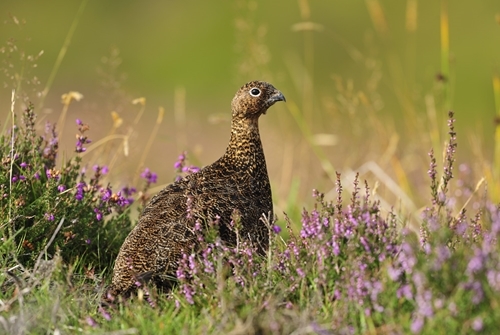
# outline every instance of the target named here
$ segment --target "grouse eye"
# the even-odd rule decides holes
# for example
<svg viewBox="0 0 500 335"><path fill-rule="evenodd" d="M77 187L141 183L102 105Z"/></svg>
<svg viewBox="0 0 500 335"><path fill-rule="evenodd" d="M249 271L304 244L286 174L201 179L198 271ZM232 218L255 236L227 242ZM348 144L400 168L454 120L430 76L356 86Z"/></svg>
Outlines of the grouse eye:
<svg viewBox="0 0 500 335"><path fill-rule="evenodd" d="M252 88L249 93L250 93L250 95L254 97L258 97L261 93L261 91L257 88Z"/></svg>

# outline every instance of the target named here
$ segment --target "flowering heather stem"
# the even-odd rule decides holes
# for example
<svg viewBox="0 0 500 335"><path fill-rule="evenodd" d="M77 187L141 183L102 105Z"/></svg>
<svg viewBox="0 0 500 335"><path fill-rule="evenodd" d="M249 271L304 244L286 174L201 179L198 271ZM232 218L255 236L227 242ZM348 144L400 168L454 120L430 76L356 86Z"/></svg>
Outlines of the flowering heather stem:
<svg viewBox="0 0 500 335"><path fill-rule="evenodd" d="M457 144L456 141L456 133L454 129L454 125L455 119L453 118L454 114L453 111L449 111L449 118L448 122L449 132L448 132L450 136L448 144L446 150L443 171L444 169L442 180L441 191L445 196L448 190L448 185L449 181L453 178L452 168L455 161L455 156Z"/></svg>
<svg viewBox="0 0 500 335"><path fill-rule="evenodd" d="M353 190L352 194L351 203L352 208L354 208L360 204L359 199L359 179L358 181L359 176L359 172L357 172L353 183Z"/></svg>
<svg viewBox="0 0 500 335"><path fill-rule="evenodd" d="M336 203L337 213L340 215L342 211L342 187L340 177L341 179L341 174L338 172L336 172L336 182L337 200L337 205Z"/></svg>
<svg viewBox="0 0 500 335"><path fill-rule="evenodd" d="M428 171L428 174L431 179L431 196L432 204L435 205L438 203L438 193L437 172L436 170L437 166L436 159L434 154L434 150L433 149L429 152L430 162L430 167Z"/></svg>

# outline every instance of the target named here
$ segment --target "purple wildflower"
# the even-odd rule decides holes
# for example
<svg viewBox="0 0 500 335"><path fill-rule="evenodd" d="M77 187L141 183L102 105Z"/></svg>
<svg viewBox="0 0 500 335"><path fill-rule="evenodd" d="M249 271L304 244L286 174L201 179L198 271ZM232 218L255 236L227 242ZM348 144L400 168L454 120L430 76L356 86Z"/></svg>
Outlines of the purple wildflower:
<svg viewBox="0 0 500 335"><path fill-rule="evenodd" d="M278 225L273 225L273 229L274 233L279 234L281 231L282 230L280 226Z"/></svg>
<svg viewBox="0 0 500 335"><path fill-rule="evenodd" d="M483 252L478 248L476 248L474 254L474 255L469 262L467 268L467 272L470 274L476 273L480 271L483 268L484 264L483 264L485 256L481 253Z"/></svg>
<svg viewBox="0 0 500 335"><path fill-rule="evenodd" d="M97 327L98 325L96 321L91 316L87 316L85 320L86 320L87 324L92 327Z"/></svg>
<svg viewBox="0 0 500 335"><path fill-rule="evenodd" d="M111 315L102 307L99 307L99 311L104 318L108 321L112 320L111 319Z"/></svg>
<svg viewBox="0 0 500 335"><path fill-rule="evenodd" d="M54 221L55 218L53 214L49 213L45 213L44 216L47 221Z"/></svg>
<svg viewBox="0 0 500 335"><path fill-rule="evenodd" d="M194 290L190 285L186 284L185 283L182 287L182 290L186 299L186 300L189 304L193 305L194 303L193 297L196 292Z"/></svg>
<svg viewBox="0 0 500 335"><path fill-rule="evenodd" d="M141 174L140 176L146 180L148 184L156 183L157 181L157 174L153 172L151 172L149 168L145 168L145 169Z"/></svg>
<svg viewBox="0 0 500 335"><path fill-rule="evenodd" d="M58 191L61 192L65 191L66 190L66 186L62 184L61 184L57 186Z"/></svg>
<svg viewBox="0 0 500 335"><path fill-rule="evenodd" d="M85 138L81 136L77 135L77 141L76 145L75 152L80 153L85 152L87 149L83 146L86 142L86 138Z"/></svg>
<svg viewBox="0 0 500 335"><path fill-rule="evenodd" d="M26 162L22 162L21 164L20 162L20 167L24 169L24 168L28 167L28 164Z"/></svg>
<svg viewBox="0 0 500 335"><path fill-rule="evenodd" d="M177 172L180 173L184 173L191 174L200 171L200 168L192 165L186 165L187 156L187 152L185 151L178 156L178 160L174 163L174 167ZM175 179L179 180L181 177L179 176Z"/></svg>
<svg viewBox="0 0 500 335"><path fill-rule="evenodd" d="M424 325L424 319L420 316L418 316L412 320L410 328L411 332L416 334L421 332L422 329Z"/></svg>
<svg viewBox="0 0 500 335"><path fill-rule="evenodd" d="M101 196L101 200L104 202L108 201L111 197L112 196L112 192L110 188L108 187L104 188L106 189L102 188L101 187L100 191L102 195Z"/></svg>
<svg viewBox="0 0 500 335"><path fill-rule="evenodd" d="M84 189L86 185L84 182L79 182L76 187L76 191L75 196L76 200L80 201L83 200L85 191L84 190Z"/></svg>
<svg viewBox="0 0 500 335"><path fill-rule="evenodd" d="M200 168L196 167L197 166L189 165L191 166L186 166L182 168L182 172L184 172L188 174L196 173L200 171Z"/></svg>
<svg viewBox="0 0 500 335"><path fill-rule="evenodd" d="M118 191L119 198L117 202L119 206L124 207L130 205L134 202L134 198L131 196L138 191L135 188L131 187L123 187L121 191L119 193Z"/></svg>
<svg viewBox="0 0 500 335"><path fill-rule="evenodd" d="M479 332L483 329L483 321L481 317L476 317L472 322L471 327L474 331Z"/></svg>
<svg viewBox="0 0 500 335"><path fill-rule="evenodd" d="M102 212L97 208L94 208L94 211L96 215L96 219L99 221L102 220L103 216Z"/></svg>
<svg viewBox="0 0 500 335"><path fill-rule="evenodd" d="M178 156L178 160L174 163L174 168L178 171L180 172L184 166L186 158L186 153L185 151Z"/></svg>

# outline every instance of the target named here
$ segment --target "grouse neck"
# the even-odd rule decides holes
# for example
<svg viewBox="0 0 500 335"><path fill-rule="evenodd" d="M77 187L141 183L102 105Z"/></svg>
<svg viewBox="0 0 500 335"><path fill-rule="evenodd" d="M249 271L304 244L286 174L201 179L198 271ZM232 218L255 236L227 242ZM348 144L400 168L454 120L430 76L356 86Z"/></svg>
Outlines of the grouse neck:
<svg viewBox="0 0 500 335"><path fill-rule="evenodd" d="M262 145L259 132L258 121L257 119L241 119L237 120L233 120L232 123L230 140L224 156L225 160L230 160L237 161L239 166L244 165L248 166L252 165L257 161L265 161Z"/></svg>

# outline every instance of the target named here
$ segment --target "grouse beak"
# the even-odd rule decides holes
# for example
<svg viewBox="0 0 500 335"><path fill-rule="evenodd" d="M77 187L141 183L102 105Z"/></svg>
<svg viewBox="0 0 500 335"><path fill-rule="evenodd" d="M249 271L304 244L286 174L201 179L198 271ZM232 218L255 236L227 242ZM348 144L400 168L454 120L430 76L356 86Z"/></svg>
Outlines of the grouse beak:
<svg viewBox="0 0 500 335"><path fill-rule="evenodd" d="M268 101L270 105L271 105L278 101L282 101L286 102L286 100L284 96L279 90L275 90L273 94Z"/></svg>
<svg viewBox="0 0 500 335"><path fill-rule="evenodd" d="M284 96L280 91L275 89L273 93L270 98L266 101L266 107L264 112L262 113L265 114L266 114L268 108L272 106L275 103L279 101L282 101L286 102L286 100Z"/></svg>

